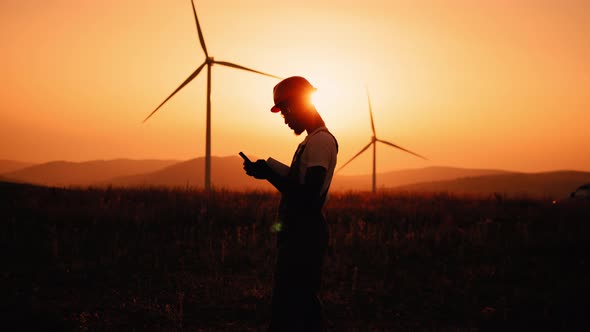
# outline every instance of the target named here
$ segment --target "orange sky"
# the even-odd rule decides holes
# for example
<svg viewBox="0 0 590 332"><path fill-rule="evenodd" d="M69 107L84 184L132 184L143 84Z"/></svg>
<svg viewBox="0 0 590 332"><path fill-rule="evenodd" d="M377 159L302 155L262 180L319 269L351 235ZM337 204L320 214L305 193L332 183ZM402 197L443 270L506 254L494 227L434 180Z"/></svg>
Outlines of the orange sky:
<svg viewBox="0 0 590 332"><path fill-rule="evenodd" d="M430 163L384 146L378 146L378 171L437 165L531 171L563 169L590 170L590 92L590 3L584 0L526 1L281 1L260 0L238 1L196 1L197 10L209 53L216 58L285 77L293 75L306 76L323 94L319 111L338 138L341 148L338 161L342 164L369 142L371 134L364 85L369 84L378 136L429 157ZM144 125L140 122L205 59L199 45L189 0L113 0L91 1L67 0L40 1L4 0L0 3L0 76L0 159L31 161L143 158L187 159L204 155L206 74L205 70ZM269 113L276 80L225 67L213 66L213 124L212 147L213 155L233 155L242 150L251 156L274 157L287 163L302 137L295 137L276 114ZM343 169L343 174L370 173L370 152Z"/></svg>

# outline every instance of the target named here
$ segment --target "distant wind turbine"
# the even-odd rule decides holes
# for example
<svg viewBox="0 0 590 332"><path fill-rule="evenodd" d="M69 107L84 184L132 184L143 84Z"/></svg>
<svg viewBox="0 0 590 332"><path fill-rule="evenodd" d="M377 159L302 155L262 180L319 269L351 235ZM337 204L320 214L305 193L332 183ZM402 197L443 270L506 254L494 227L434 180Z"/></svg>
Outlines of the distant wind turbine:
<svg viewBox="0 0 590 332"><path fill-rule="evenodd" d="M369 94L368 87L366 89L367 94L371 125L373 135L370 142L355 155L337 170L337 172L346 166L365 151L373 144L373 157L372 180L372 190L374 194L376 191L376 143L379 142L401 150L423 159L428 161L428 159L418 154L408 150L390 142L382 140L378 138L377 139L374 123L371 102Z"/></svg>
<svg viewBox="0 0 590 332"><path fill-rule="evenodd" d="M196 77L206 65L207 67L207 96L206 119L206 154L205 163L205 190L210 192L211 184L211 97L211 67L215 64L235 68L275 78L280 79L280 77L255 70L239 65L233 63L222 61L217 61L208 54L200 25L198 20L194 2L195 1L191 0L193 12L196 23L200 44L205 54L206 59L192 74L153 111L143 120L144 123L153 115L173 96Z"/></svg>

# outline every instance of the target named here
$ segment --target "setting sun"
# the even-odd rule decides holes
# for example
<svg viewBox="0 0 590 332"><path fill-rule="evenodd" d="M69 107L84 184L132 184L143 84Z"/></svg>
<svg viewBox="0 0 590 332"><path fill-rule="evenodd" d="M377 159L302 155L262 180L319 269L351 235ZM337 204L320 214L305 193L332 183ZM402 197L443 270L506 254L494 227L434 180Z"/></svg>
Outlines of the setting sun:
<svg viewBox="0 0 590 332"><path fill-rule="evenodd" d="M342 113L344 109L341 105L347 98L347 94L336 81L316 79L313 83L317 89L312 96L312 102L330 125L332 127L340 129L344 129L347 125L346 118Z"/></svg>

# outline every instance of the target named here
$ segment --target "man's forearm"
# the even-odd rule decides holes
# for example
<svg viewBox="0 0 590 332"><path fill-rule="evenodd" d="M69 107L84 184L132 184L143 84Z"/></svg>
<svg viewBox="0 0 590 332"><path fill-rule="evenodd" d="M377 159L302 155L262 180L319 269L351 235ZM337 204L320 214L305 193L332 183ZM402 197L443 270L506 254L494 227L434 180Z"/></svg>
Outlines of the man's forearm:
<svg viewBox="0 0 590 332"><path fill-rule="evenodd" d="M282 176L275 172L273 172L268 176L267 181L273 185L279 192L284 193L288 193L292 195L292 196L311 197L315 196L315 190L312 189L310 185L297 183L290 178Z"/></svg>
<svg viewBox="0 0 590 332"><path fill-rule="evenodd" d="M288 183L288 177L284 177L273 171L268 175L267 181L273 185L278 191L282 193L287 191L289 186Z"/></svg>
<svg viewBox="0 0 590 332"><path fill-rule="evenodd" d="M322 203L321 190L326 172L324 168L320 167L312 167L307 170L304 183L298 183L297 179L289 177L283 177L273 171L266 179L280 192L289 196L289 200L291 207L302 211L310 209L321 208Z"/></svg>

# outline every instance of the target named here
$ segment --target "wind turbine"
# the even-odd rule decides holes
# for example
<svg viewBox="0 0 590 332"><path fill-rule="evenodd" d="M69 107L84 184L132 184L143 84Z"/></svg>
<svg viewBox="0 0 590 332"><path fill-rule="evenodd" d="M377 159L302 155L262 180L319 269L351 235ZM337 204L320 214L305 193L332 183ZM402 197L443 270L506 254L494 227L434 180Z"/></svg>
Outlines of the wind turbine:
<svg viewBox="0 0 590 332"><path fill-rule="evenodd" d="M376 191L376 148L377 142L379 142L406 152L423 159L428 161L428 159L418 154L408 150L390 142L377 138L374 123L371 102L369 94L368 87L366 89L367 94L371 125L373 135L370 142L364 147L355 155L337 170L337 172L346 166L370 147L373 146L373 157L372 180L372 190L374 194Z"/></svg>
<svg viewBox="0 0 590 332"><path fill-rule="evenodd" d="M207 65L207 95L206 118L206 130L205 175L205 190L209 193L211 186L211 67L215 64L247 71L275 78L280 79L280 77L262 72L229 62L216 60L208 54L201 28L198 20L194 2L195 1L191 0L192 7L197 29L200 44L205 54L206 59L193 73L189 75L187 79L175 90L153 111L143 120L144 123L153 115L173 96L180 90L194 79L202 70Z"/></svg>

